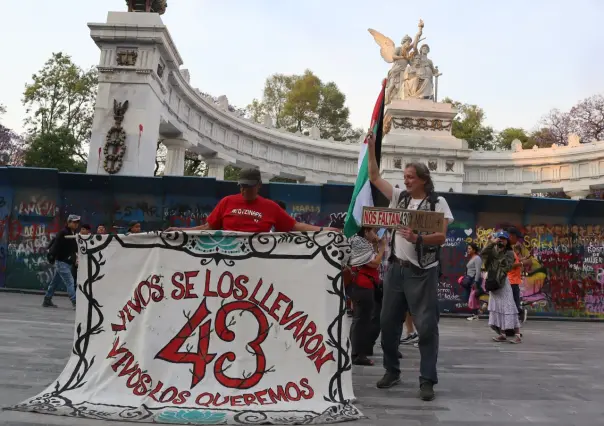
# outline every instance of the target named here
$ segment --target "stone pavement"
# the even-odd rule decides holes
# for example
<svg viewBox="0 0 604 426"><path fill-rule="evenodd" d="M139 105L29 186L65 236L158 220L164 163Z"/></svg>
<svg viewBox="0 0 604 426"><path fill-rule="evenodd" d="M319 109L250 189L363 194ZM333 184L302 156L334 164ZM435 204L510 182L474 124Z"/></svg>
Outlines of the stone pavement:
<svg viewBox="0 0 604 426"><path fill-rule="evenodd" d="M604 425L604 324L575 322L528 322L524 331L525 341L522 345L500 344L491 341L492 334L485 321L471 322L460 319L443 319L441 325L440 382L437 388L437 399L432 402L423 402L416 398L419 355L414 347L401 347L406 358L403 362L404 378L402 385L386 391L376 389L375 384L382 372L381 367L355 367L354 375L355 393L359 400L358 405L368 418L350 425L408 426L492 426L541 424L591 426ZM66 363L72 344L74 315L66 298L57 298L60 309L44 309L40 307L42 296L0 293L0 407L12 405L36 394L57 378ZM114 423L4 411L0 411L0 426L49 425L132 425L132 423Z"/></svg>

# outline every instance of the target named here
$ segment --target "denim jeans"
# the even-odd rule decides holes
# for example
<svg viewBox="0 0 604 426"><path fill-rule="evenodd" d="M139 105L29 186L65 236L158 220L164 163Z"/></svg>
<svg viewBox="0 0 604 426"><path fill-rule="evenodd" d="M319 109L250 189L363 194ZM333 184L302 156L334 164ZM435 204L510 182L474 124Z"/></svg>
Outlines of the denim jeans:
<svg viewBox="0 0 604 426"><path fill-rule="evenodd" d="M439 342L439 308L437 295L438 277L438 268L422 269L414 266L404 267L396 263L392 263L386 275L381 317L383 360L384 367L388 373L400 375L400 362L398 356L398 348L406 312L410 311L414 324L419 336L418 344L420 353L420 383L428 382L434 384L438 382L436 365L438 356Z"/></svg>
<svg viewBox="0 0 604 426"><path fill-rule="evenodd" d="M73 303L76 299L75 285L73 276L72 271L72 265L61 261L56 261L56 270L55 274L48 287L45 297L48 298L52 298L55 292L57 285L62 282L65 284L69 297Z"/></svg>

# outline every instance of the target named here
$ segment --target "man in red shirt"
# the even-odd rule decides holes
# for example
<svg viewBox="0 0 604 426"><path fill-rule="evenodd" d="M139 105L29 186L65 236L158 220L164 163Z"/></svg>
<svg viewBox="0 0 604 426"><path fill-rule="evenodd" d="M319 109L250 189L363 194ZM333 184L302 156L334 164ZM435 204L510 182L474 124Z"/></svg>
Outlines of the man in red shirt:
<svg viewBox="0 0 604 426"><path fill-rule="evenodd" d="M206 224L190 228L170 228L166 231L182 230L186 231L199 230L218 230L235 231L255 233L260 232L270 232L273 227L276 232L305 231L320 231L324 228L297 222L276 203L258 195L261 184L261 175L258 169L245 169L241 171L239 180L240 194L223 197L207 219ZM327 230L340 232L335 228L325 228Z"/></svg>

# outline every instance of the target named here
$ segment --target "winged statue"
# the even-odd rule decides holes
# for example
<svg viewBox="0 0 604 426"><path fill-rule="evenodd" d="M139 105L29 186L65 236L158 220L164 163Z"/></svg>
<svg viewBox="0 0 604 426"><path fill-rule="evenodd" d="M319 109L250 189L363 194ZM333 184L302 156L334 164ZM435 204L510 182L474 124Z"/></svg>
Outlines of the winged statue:
<svg viewBox="0 0 604 426"><path fill-rule="evenodd" d="M418 26L418 32L413 40L408 34L404 36L399 47L397 47L392 39L373 29L367 29L380 48L380 53L383 59L388 63L393 63L388 75L386 90L386 105L395 99L402 99L404 86L404 74L407 67L416 55L419 55L418 44L423 40L421 37L423 32L424 22L420 20Z"/></svg>

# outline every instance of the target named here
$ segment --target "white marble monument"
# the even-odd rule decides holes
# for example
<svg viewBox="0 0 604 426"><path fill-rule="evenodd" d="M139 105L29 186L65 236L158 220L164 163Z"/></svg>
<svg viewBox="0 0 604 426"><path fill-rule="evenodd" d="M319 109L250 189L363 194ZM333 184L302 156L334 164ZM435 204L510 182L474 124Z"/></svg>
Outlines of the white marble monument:
<svg viewBox="0 0 604 426"><path fill-rule="evenodd" d="M146 176L154 175L157 142L161 141L168 148L164 175L184 175L185 151L206 160L211 178L224 179L224 167L229 164L260 169L265 180L275 175L309 183L355 183L358 167L359 140L339 142L322 138L319 129L312 129L310 136L298 135L275 128L269 116L258 124L231 110L226 96L210 97L191 85L190 73L182 67L183 61L168 30L158 13L124 12L109 12L106 23L89 23L91 37L100 49L99 86L89 153L88 173ZM393 64L388 74L386 120L382 165L384 177L402 184L402 168L409 161L424 161L432 172L438 191L527 195L537 192L564 191L574 197L582 197L592 189L604 187L604 142L581 141L572 135L568 145L526 150L520 142L512 144L512 151L468 151L466 142L451 136L452 124L456 111L451 105L438 102L438 69L428 57L430 48L422 42L423 24L420 20L416 37L405 36L400 47L379 32L371 30L381 48L382 57ZM158 0L152 4L166 4Z"/></svg>
<svg viewBox="0 0 604 426"><path fill-rule="evenodd" d="M438 78L441 74L428 57L430 49L427 43L418 48L418 44L422 39L424 24L420 19L417 33L413 41L407 34L403 39L401 47L396 47L392 40L375 30L368 29L381 49L380 53L385 62L394 63L388 74L386 89L386 101L382 155L382 166L383 176L394 183L403 185L402 171L406 163L417 161L425 163L430 170L437 191L450 191L461 192L463 188L464 170L464 161L468 159L471 153L465 141L455 138L452 134L452 123L458 111L450 104L436 102L437 98Z"/></svg>

